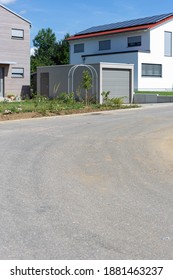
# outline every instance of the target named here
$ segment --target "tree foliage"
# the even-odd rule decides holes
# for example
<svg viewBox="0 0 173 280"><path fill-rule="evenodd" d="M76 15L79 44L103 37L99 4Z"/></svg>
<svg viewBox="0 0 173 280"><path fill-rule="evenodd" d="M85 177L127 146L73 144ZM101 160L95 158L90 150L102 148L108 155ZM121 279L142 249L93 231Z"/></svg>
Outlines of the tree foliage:
<svg viewBox="0 0 173 280"><path fill-rule="evenodd" d="M31 73L32 73L36 72L36 68L39 66L43 66L67 64L69 63L69 43L65 39L71 35L67 34L66 34L63 40L58 41L57 42L55 33L49 28L45 29L41 29L35 37L33 41L33 45L35 49L35 53L31 57Z"/></svg>
<svg viewBox="0 0 173 280"><path fill-rule="evenodd" d="M55 51L54 62L58 65L69 64L69 45L68 41L65 40L71 36L67 33L64 37L64 39L59 41L59 42L56 43Z"/></svg>
<svg viewBox="0 0 173 280"><path fill-rule="evenodd" d="M89 105L90 98L89 93L89 91L92 87L92 78L90 74L86 69L84 72L83 70L82 83L82 88L85 89L85 101L86 105Z"/></svg>

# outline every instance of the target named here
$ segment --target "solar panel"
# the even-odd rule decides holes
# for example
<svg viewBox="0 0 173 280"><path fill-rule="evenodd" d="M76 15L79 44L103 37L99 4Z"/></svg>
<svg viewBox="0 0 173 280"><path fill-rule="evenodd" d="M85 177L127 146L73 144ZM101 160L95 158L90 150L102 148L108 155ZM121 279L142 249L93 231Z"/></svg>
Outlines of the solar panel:
<svg viewBox="0 0 173 280"><path fill-rule="evenodd" d="M114 30L122 28L125 28L137 26L148 24L153 24L158 22L164 19L165 19L170 16L173 15L173 13L167 13L169 14L165 14L148 17L135 19L121 22L114 23L102 25L92 27L80 32L75 34L77 37L77 35L81 35L91 33L99 32L103 31Z"/></svg>

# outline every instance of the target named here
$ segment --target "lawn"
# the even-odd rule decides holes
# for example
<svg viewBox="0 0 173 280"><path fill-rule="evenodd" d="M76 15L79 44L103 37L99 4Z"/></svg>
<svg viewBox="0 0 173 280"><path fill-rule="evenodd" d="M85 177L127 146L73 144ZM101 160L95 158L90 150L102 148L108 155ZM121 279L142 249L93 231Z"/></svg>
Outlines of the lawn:
<svg viewBox="0 0 173 280"><path fill-rule="evenodd" d="M173 91L137 91L134 93L139 94L157 94L161 96L173 96Z"/></svg>
<svg viewBox="0 0 173 280"><path fill-rule="evenodd" d="M120 103L114 104L91 104L86 106L84 102L77 102L74 100L57 100L59 99L50 100L42 97L38 97L33 99L16 102L17 101L8 102L6 101L0 102L0 120L18 119L23 118L29 118L45 116L64 115L66 114L83 113L99 111L108 110L120 109L131 108L135 108L139 106L133 104L129 104L125 105Z"/></svg>

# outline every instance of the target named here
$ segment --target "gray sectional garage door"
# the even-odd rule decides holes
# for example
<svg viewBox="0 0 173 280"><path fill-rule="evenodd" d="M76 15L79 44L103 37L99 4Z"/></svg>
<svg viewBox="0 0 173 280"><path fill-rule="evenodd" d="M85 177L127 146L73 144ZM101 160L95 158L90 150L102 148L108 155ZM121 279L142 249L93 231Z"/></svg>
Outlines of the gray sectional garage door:
<svg viewBox="0 0 173 280"><path fill-rule="evenodd" d="M130 99L130 72L129 70L117 69L113 69L103 68L102 77L102 90L105 91L110 91L110 95L109 96L110 98L117 97L125 97L124 100L124 102L129 103Z"/></svg>

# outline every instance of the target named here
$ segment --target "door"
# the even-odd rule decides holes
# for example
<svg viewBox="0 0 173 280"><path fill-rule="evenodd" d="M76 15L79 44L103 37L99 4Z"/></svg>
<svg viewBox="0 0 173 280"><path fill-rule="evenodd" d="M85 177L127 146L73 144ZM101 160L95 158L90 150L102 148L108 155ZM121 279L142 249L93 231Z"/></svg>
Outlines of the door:
<svg viewBox="0 0 173 280"><path fill-rule="evenodd" d="M0 97L3 97L4 95L4 70L1 66L0 68Z"/></svg>
<svg viewBox="0 0 173 280"><path fill-rule="evenodd" d="M41 95L49 97L49 73L47 72L45 73L41 73L40 76L40 93Z"/></svg>
<svg viewBox="0 0 173 280"><path fill-rule="evenodd" d="M110 91L110 93L109 98L122 97L125 103L129 103L130 99L130 71L125 69L108 69L104 68L103 70L102 77L103 77L102 82L102 90L105 91Z"/></svg>

